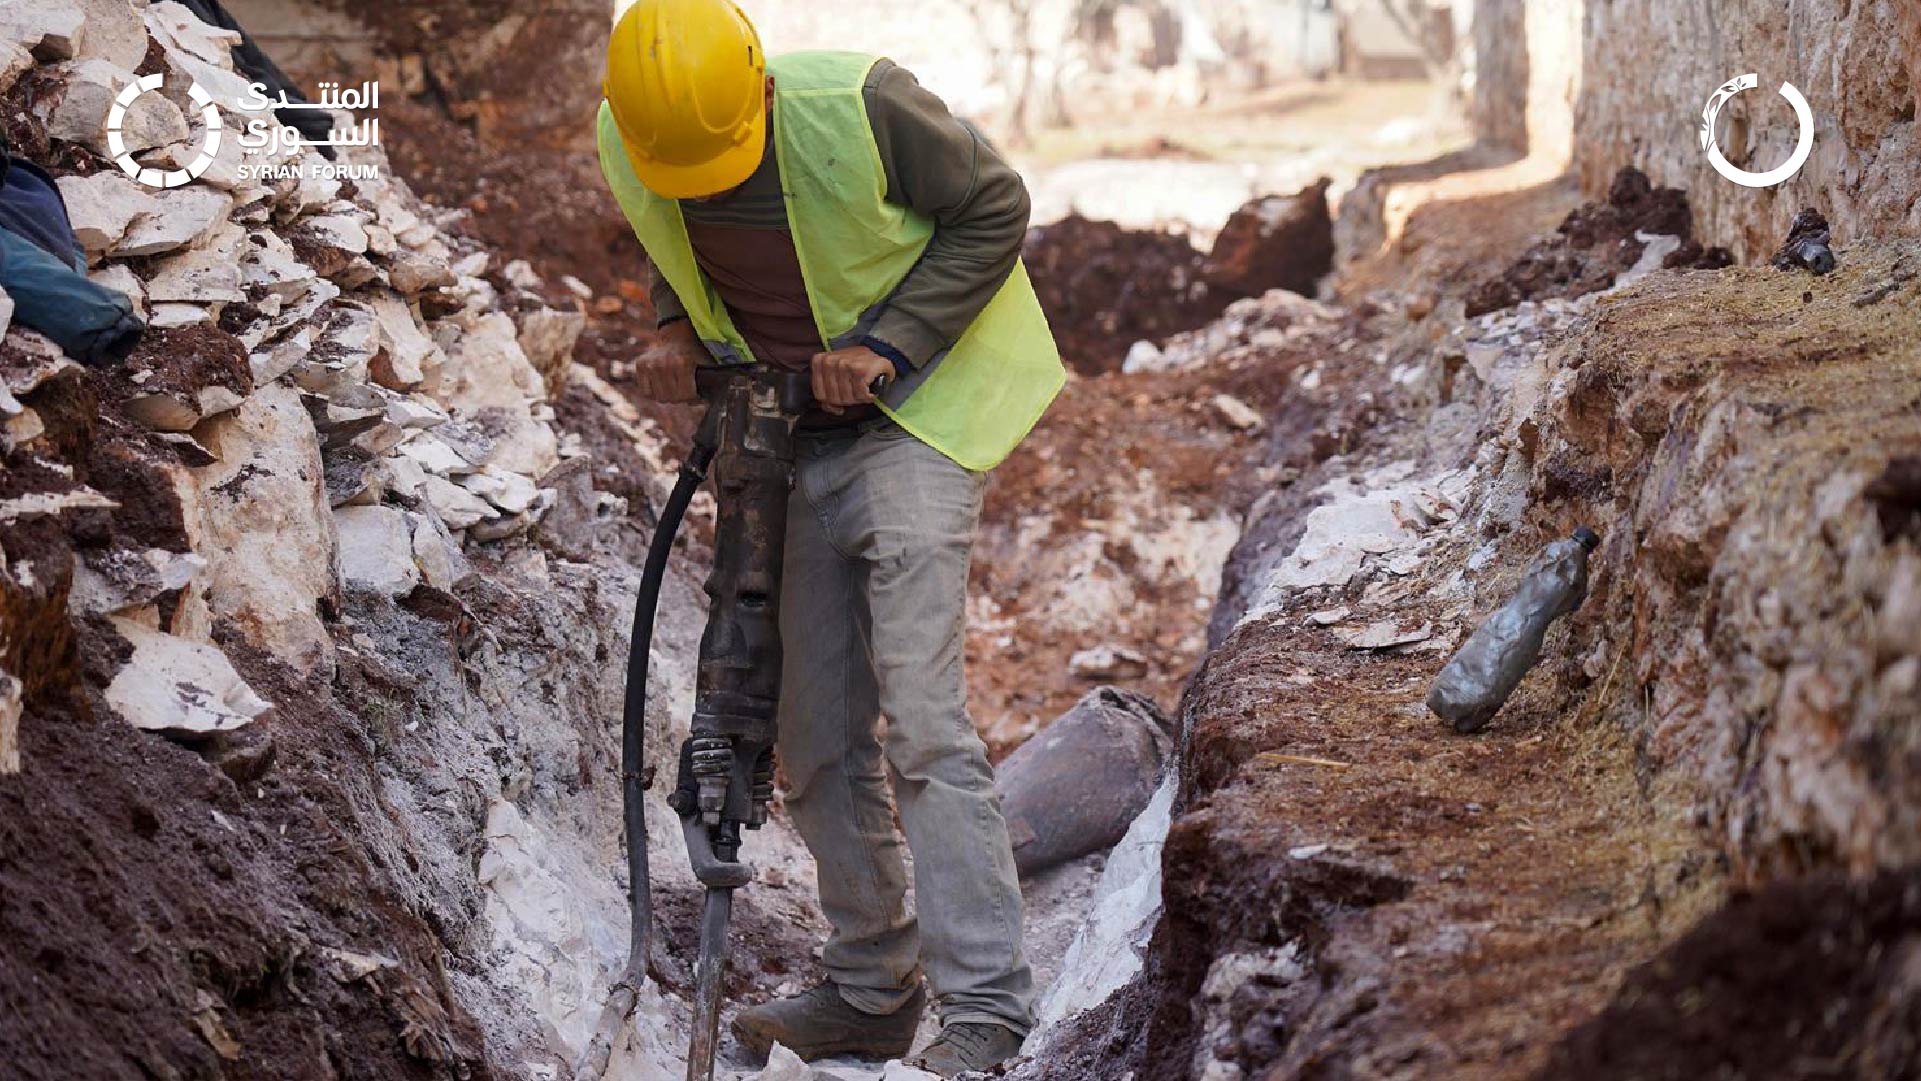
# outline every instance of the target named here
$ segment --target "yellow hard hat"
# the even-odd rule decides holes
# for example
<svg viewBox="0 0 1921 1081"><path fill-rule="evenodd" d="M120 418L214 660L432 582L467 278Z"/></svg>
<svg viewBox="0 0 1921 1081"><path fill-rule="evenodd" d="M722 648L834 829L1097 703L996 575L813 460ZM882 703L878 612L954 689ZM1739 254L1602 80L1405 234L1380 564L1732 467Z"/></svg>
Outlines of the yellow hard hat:
<svg viewBox="0 0 1921 1081"><path fill-rule="evenodd" d="M603 89L637 179L658 196L677 199L710 196L738 187L759 167L766 142L765 59L755 27L731 0L639 0L620 17L612 32Z"/></svg>

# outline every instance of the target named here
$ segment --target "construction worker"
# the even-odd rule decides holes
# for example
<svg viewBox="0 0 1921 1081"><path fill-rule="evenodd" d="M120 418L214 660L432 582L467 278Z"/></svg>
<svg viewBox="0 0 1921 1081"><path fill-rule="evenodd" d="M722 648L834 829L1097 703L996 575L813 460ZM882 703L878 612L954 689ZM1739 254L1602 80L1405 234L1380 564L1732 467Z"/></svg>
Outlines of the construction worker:
<svg viewBox="0 0 1921 1081"><path fill-rule="evenodd" d="M1022 899L990 764L966 710L962 660L968 563L986 475L1033 427L1066 378L1019 254L1030 209L1023 181L995 150L896 63L848 51L766 56L750 20L729 0L638 0L614 28L597 134L602 170L654 267L660 338L637 362L641 392L660 401L692 400L696 364L749 361L809 371L818 407L800 422L796 481L788 516L781 615L785 654L778 742L787 810L818 863L820 901L833 929L822 955L828 981L804 993L741 1011L733 1031L761 1054L778 1041L808 1059L834 1055L897 1059L909 1052L930 989L943 1027L913 1064L943 1076L990 1067L1015 1055L1031 1023L1032 980L1021 942ZM913 863L917 919L905 906L907 874L887 787L890 778Z"/></svg>

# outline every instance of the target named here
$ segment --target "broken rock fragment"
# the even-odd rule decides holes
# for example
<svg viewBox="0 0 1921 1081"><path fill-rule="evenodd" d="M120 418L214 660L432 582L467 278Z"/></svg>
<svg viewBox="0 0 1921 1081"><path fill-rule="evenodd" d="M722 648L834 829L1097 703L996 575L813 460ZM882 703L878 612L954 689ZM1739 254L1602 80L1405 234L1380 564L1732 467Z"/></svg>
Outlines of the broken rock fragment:
<svg viewBox="0 0 1921 1081"><path fill-rule="evenodd" d="M473 571L458 542L434 514L410 515L412 531L412 552L414 560L427 584L439 589L451 591L471 577Z"/></svg>
<svg viewBox="0 0 1921 1081"><path fill-rule="evenodd" d="M497 515L493 507L483 499L443 477L429 475L420 489L429 504L450 529L459 530L468 528L485 519Z"/></svg>
<svg viewBox="0 0 1921 1081"><path fill-rule="evenodd" d="M158 210L160 204L150 193L118 170L98 172L87 176L66 176L58 178L57 183L68 212L74 234L91 262L96 262L120 242L133 222Z"/></svg>
<svg viewBox="0 0 1921 1081"><path fill-rule="evenodd" d="M1277 288L1311 296L1319 279L1331 269L1334 253L1333 226L1327 204L1328 178L1323 178L1291 196L1273 195L1258 198L1236 210L1223 227L1201 272L1209 285L1226 293L1255 297Z"/></svg>
<svg viewBox="0 0 1921 1081"><path fill-rule="evenodd" d="M1124 647L1104 645L1075 652L1069 659L1069 670L1078 677L1090 680L1138 679L1146 675L1148 667L1146 658L1137 652Z"/></svg>
<svg viewBox="0 0 1921 1081"><path fill-rule="evenodd" d="M303 673L331 672L334 644L316 611L319 601L335 590L333 524L321 478L322 466L315 431L293 388L273 384L250 395L237 410L217 418L201 433L218 457L214 465L194 471L200 522L196 548L207 557L208 604L214 617L244 635L250 643Z"/></svg>
<svg viewBox="0 0 1921 1081"><path fill-rule="evenodd" d="M1836 259L1832 249L1829 223L1819 211L1813 208L1805 208L1798 213L1792 223L1789 235L1770 261L1771 265L1780 270L1805 269L1818 276L1825 275L1835 269Z"/></svg>
<svg viewBox="0 0 1921 1081"><path fill-rule="evenodd" d="M571 365L573 349L586 324L585 313L542 308L520 313L518 317L518 340L529 361L541 376L549 398L558 398L565 390L567 373Z"/></svg>
<svg viewBox="0 0 1921 1081"><path fill-rule="evenodd" d="M138 551L125 548L90 549L76 567L69 603L71 610L86 615L111 614L152 603L165 593L185 588L206 565L207 561L199 555L154 548Z"/></svg>
<svg viewBox="0 0 1921 1081"><path fill-rule="evenodd" d="M104 59L90 58L68 62L51 69L54 89L34 102L34 110L44 123L50 138L86 146L102 156L109 156L106 122L117 93L136 78L130 70ZM160 94L145 94L135 101L122 122L121 133L127 150L135 153L185 139L191 134L184 115L176 104Z"/></svg>
<svg viewBox="0 0 1921 1081"><path fill-rule="evenodd" d="M123 406L131 417L150 428L170 432L187 432L208 417L231 410L239 405L242 399L238 393L224 386L211 385L187 394L160 392L138 395L127 400Z"/></svg>
<svg viewBox="0 0 1921 1081"><path fill-rule="evenodd" d="M86 17L77 5L33 4L10 4L0 10L0 41L13 43L29 52L32 57L42 62L53 62L72 59L76 55Z"/></svg>
<svg viewBox="0 0 1921 1081"><path fill-rule="evenodd" d="M413 555L413 540L406 515L399 509L381 506L348 506L335 509L334 516L339 538L340 578L342 589L397 598L410 592L421 580Z"/></svg>
<svg viewBox="0 0 1921 1081"><path fill-rule="evenodd" d="M122 238L113 248L112 255L123 257L154 255L193 245L207 238L225 222L232 205L231 197L226 193L200 186L190 186L157 193L152 197L158 205L132 222Z"/></svg>
<svg viewBox="0 0 1921 1081"><path fill-rule="evenodd" d="M272 705L258 696L217 647L158 631L130 619L113 618L114 629L132 644L134 652L106 689L106 702L134 727L171 735L197 735L240 728L269 711Z"/></svg>

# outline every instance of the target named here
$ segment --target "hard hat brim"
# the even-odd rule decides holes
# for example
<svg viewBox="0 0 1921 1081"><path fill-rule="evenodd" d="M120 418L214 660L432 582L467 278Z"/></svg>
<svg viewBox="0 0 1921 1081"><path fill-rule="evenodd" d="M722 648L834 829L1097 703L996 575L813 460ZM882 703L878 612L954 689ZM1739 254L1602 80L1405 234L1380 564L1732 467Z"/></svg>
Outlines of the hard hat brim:
<svg viewBox="0 0 1921 1081"><path fill-rule="evenodd" d="M715 158L698 164L680 165L644 158L625 146L630 164L638 180L657 196L674 199L704 198L722 194L745 183L759 167L766 150L766 116L764 110L757 110L750 119L741 139Z"/></svg>

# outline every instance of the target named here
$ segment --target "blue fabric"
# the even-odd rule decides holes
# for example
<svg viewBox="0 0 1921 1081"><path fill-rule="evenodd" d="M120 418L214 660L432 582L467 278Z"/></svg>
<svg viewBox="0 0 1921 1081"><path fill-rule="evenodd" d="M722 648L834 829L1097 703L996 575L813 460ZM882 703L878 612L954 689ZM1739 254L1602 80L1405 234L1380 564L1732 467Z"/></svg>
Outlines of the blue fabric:
<svg viewBox="0 0 1921 1081"><path fill-rule="evenodd" d="M84 252L75 237L62 199L53 178L38 166L25 158L11 156L0 189L0 227L29 240L77 270L85 270Z"/></svg>
<svg viewBox="0 0 1921 1081"><path fill-rule="evenodd" d="M905 377L913 371L913 367L903 352L882 339L870 335L863 337L861 344L893 363L897 377Z"/></svg>
<svg viewBox="0 0 1921 1081"><path fill-rule="evenodd" d="M15 304L13 320L48 336L71 357L90 366L112 365L124 359L139 342L145 325L134 315L131 302L121 293L101 287L49 251L10 229L0 229L0 285Z"/></svg>

